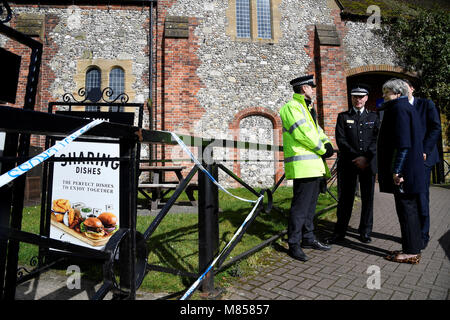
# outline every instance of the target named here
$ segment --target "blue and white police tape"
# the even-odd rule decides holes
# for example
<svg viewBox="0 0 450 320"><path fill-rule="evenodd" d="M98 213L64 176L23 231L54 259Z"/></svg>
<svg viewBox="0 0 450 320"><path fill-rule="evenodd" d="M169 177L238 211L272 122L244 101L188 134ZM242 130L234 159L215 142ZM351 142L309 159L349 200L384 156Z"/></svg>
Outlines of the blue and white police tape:
<svg viewBox="0 0 450 320"><path fill-rule="evenodd" d="M185 152L189 155L192 160L198 167L201 170L209 177L211 181L223 191L229 195L239 200L251 203L255 203L258 201L256 200L251 200L239 197L231 193L218 183L216 179L205 169L199 161L192 153L187 147L183 141L178 137L178 135L172 132L167 132L172 135L173 139L178 142L178 143Z"/></svg>
<svg viewBox="0 0 450 320"><path fill-rule="evenodd" d="M38 165L42 163L49 158L53 156L68 145L74 140L92 128L105 121L97 118L80 129L72 133L62 140L57 143L53 146L43 152L0 176L0 187L2 187L10 182L28 171Z"/></svg>
<svg viewBox="0 0 450 320"><path fill-rule="evenodd" d="M256 211L256 209L261 201L264 197L262 194L256 201L256 203L252 210L246 218L239 228L235 233L232 238L223 249L219 254L213 261L206 269L204 272L191 286L180 299L180 300L184 300L188 298L199 285L206 275L214 266L220 258L223 255L233 242L240 233L247 223L252 217Z"/></svg>

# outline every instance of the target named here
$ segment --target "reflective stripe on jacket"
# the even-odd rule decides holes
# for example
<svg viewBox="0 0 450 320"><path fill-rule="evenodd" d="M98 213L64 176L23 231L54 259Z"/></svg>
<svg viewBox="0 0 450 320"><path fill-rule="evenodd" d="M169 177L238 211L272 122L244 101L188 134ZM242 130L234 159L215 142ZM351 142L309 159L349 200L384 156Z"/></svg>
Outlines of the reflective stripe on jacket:
<svg viewBox="0 0 450 320"><path fill-rule="evenodd" d="M284 162L286 178L289 179L315 177L330 177L330 173L327 164L321 157L326 151L325 144L331 142L317 123L315 123L306 105L304 96L300 94L294 94L292 100L287 103L281 108L280 113L283 125L283 140Z"/></svg>

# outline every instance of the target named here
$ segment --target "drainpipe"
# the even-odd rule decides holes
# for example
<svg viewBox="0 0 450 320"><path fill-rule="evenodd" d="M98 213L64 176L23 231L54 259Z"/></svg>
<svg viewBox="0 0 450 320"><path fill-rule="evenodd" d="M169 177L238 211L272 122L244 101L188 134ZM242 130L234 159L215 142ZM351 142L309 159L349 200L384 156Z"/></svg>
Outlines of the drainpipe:
<svg viewBox="0 0 450 320"><path fill-rule="evenodd" d="M157 7L157 0L149 0L150 4L149 9L149 20L150 18L149 27L149 45L148 43L149 51L149 98L147 104L148 109L149 113L149 130L155 130L154 126L154 122L153 105L154 105L153 88L153 31L154 23L153 18L154 6ZM153 161L153 145L149 145L149 159ZM153 162L148 163L151 165Z"/></svg>

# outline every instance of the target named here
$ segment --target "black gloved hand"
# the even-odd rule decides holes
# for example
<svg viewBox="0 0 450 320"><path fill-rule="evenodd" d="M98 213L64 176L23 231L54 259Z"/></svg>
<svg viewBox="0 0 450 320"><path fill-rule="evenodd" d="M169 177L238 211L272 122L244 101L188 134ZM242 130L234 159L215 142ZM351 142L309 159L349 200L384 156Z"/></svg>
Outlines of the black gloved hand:
<svg viewBox="0 0 450 320"><path fill-rule="evenodd" d="M326 153L321 156L324 159L331 157L334 153L333 147L332 147L331 143L327 143L325 144L326 152Z"/></svg>

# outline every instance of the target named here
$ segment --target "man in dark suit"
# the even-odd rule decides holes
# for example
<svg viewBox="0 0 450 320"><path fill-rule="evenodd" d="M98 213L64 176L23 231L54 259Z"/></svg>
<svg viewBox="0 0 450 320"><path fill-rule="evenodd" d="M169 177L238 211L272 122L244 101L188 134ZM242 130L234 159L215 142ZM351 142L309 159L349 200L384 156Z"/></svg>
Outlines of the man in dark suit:
<svg viewBox="0 0 450 320"><path fill-rule="evenodd" d="M360 222L358 231L360 235L360 240L364 243L370 243L371 239L370 235L372 230L373 222L373 206L374 188L376 169L376 144L379 125L379 118L377 113L370 111L365 108L365 104L368 98L369 88L362 84L360 84L351 89L352 103L352 108L348 111L339 113L338 115L335 133L336 142L339 149L339 157L337 165L338 174L339 196L337 211L337 221L333 235L327 239L327 243L335 243L344 239L352 212L357 182L357 178L359 178L361 189L362 208Z"/></svg>
<svg viewBox="0 0 450 320"><path fill-rule="evenodd" d="M407 80L403 80L408 84L408 99L410 104L413 105L417 112L421 123L423 136L423 155L425 170L425 174L426 192L420 194L419 205L420 219L423 245L423 249L427 246L429 239L430 216L429 215L429 191L431 171L434 165L439 162L439 156L437 148L437 142L441 132L441 125L438 111L433 102L428 99L413 97L414 88L411 82Z"/></svg>

